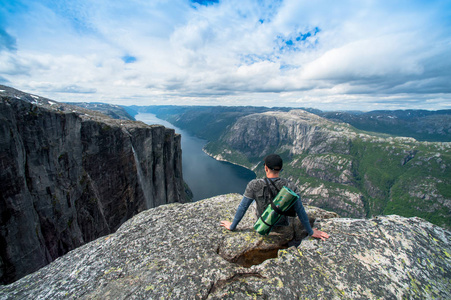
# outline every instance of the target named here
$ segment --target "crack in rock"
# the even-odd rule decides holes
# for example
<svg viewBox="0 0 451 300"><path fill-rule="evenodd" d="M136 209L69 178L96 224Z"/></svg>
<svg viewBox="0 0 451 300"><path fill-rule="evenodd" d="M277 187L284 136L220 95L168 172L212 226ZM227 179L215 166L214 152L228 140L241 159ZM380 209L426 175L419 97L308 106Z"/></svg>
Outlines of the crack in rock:
<svg viewBox="0 0 451 300"><path fill-rule="evenodd" d="M279 250L288 248L288 245L284 244L285 245L274 245L274 248L267 248L261 249L259 248L255 249L251 249L234 258L231 262L235 263L246 268L250 268L251 266L258 265L269 259L273 259L278 257L278 252Z"/></svg>
<svg viewBox="0 0 451 300"><path fill-rule="evenodd" d="M228 278L220 280L213 282L205 298L203 299L207 299L212 295L213 295L218 291L222 289L227 285L240 280L243 278L253 277L260 278L266 278L266 277L257 272L245 272L241 273L237 273Z"/></svg>

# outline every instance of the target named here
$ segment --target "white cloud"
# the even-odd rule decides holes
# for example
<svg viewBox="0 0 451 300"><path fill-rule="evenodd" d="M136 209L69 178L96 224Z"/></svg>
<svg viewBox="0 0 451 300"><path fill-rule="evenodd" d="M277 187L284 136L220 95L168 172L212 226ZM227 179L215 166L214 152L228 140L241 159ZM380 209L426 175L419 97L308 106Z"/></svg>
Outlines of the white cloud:
<svg viewBox="0 0 451 300"><path fill-rule="evenodd" d="M381 97L388 100L401 94L407 108L414 104L423 108L439 109L446 107L450 97L451 59L448 54L451 44L450 4L439 1L313 1L288 0L284 1L223 1L209 6L193 5L188 0L168 1L69 1L23 0L17 7L12 4L7 13L0 11L0 32L11 41L15 41L14 47L0 47L0 78L18 88L58 100L122 102L151 99L162 102L182 103L261 105L305 105L334 107L389 105L389 101L380 102ZM79 91L93 93L81 95L86 99L81 99ZM403 101L397 101L397 107L402 105ZM407 99L420 99L413 103Z"/></svg>
<svg viewBox="0 0 451 300"><path fill-rule="evenodd" d="M410 44L412 38L408 38L398 35L380 37L358 40L336 48L331 49L304 67L303 74L306 78L321 79L351 80L355 80L363 78L378 77L389 74L390 76L403 75L417 75L423 73L423 67L420 63L421 56L409 53L411 51Z"/></svg>

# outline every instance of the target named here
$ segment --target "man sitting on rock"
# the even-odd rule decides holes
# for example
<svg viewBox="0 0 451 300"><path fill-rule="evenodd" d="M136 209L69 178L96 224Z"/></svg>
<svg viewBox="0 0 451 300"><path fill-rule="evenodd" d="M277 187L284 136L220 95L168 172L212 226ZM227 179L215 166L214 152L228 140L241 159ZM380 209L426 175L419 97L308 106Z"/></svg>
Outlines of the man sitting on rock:
<svg viewBox="0 0 451 300"><path fill-rule="evenodd" d="M278 193L273 185L268 185L265 179L254 179L248 183L242 200L235 215L233 222L225 221L221 221L220 225L232 231L236 229L237 226L250 206L252 210L255 210L255 222L260 217L273 198ZM297 187L292 182L287 179L279 178L279 173L282 171L283 161L279 155L275 154L270 154L265 159L265 169L266 177L274 183L276 187L280 190L284 185L299 195ZM282 238L287 240L289 245L298 245L301 239L299 235L300 229L300 225L295 218L288 217L282 215L279 221L273 227L271 233L282 236ZM296 213L301 223L309 236L323 240L330 237L328 234L319 230L311 228L308 217L299 197L293 205ZM251 206L252 202L256 205Z"/></svg>

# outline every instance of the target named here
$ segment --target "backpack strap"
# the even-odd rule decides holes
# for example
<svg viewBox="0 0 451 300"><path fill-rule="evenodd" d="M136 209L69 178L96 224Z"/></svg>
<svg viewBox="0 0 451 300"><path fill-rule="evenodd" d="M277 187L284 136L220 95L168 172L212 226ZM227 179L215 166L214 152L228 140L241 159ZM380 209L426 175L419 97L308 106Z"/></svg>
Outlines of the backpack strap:
<svg viewBox="0 0 451 300"><path fill-rule="evenodd" d="M271 188L270 187L269 181L273 185L277 192L278 194L280 191L281 190L277 188L277 187L272 180L271 180L266 177L264 178L266 179L264 179L266 183L266 185L269 191L271 198L274 199L276 195L274 195Z"/></svg>
<svg viewBox="0 0 451 300"><path fill-rule="evenodd" d="M275 197L275 196L272 191L269 184L270 181L275 188L278 194L280 191L280 189L278 189L274 182L266 177L265 176L265 181L269 191L271 197L271 201L270 203L273 210L277 213L281 215L287 215L287 213L281 210L275 205L273 201Z"/></svg>
<svg viewBox="0 0 451 300"><path fill-rule="evenodd" d="M274 211L280 215L293 217L293 212L289 210L285 211L284 211L277 207L274 203L274 197L275 199L277 195L274 195L269 185L269 182L271 182L274 187L279 194L280 190L272 180L267 177L265 177L266 186L268 187L269 193L271 197L271 207Z"/></svg>

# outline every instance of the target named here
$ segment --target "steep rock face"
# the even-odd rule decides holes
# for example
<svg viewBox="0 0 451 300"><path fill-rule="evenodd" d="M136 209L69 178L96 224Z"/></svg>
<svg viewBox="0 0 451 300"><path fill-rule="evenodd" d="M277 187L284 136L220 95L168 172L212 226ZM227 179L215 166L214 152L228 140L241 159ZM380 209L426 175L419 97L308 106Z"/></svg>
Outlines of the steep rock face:
<svg viewBox="0 0 451 300"><path fill-rule="evenodd" d="M174 131L160 126L149 126L137 122L114 120L94 112L66 105L4 87L0 87L0 166L0 211L1 215L0 230L0 283L8 283L34 271L78 246L115 231L123 222L145 209L168 203L184 201L180 138Z"/></svg>
<svg viewBox="0 0 451 300"><path fill-rule="evenodd" d="M211 198L194 203L164 205L141 213L122 225L116 233L98 239L74 250L38 271L12 284L0 287L0 299L33 298L62 299L291 299L449 299L451 295L451 257L450 232L421 219L390 216L367 219L343 219L312 207L307 207L308 216L316 219L315 225L332 236L326 241L304 240L299 246L279 250L275 257L245 268L239 258L245 258L247 253L265 255L276 242L269 237L263 237L254 232L248 213L233 233L219 226L220 219L232 219L241 197L235 194Z"/></svg>
<svg viewBox="0 0 451 300"><path fill-rule="evenodd" d="M333 150L337 153L345 154L349 154L349 146L346 140L342 140L342 135L337 134L323 125L334 126L334 123L302 110L294 110L286 113L278 112L269 112L258 114L254 114L240 118L237 122L233 124L224 137L222 141L227 144L233 149L242 151L250 160L257 157L261 157L261 153L270 153L276 150L285 150L292 154L300 154L306 152L318 154L327 153Z"/></svg>
<svg viewBox="0 0 451 300"><path fill-rule="evenodd" d="M411 138L382 136L360 131L347 124L334 122L301 110L293 110L289 112L276 111L249 115L241 118L228 128L219 140L209 143L205 148L206 152L217 159L239 164L254 170L258 175L263 176L262 160L269 153L279 153L284 159L284 170L282 176L290 178L301 188L301 196L306 203L334 211L345 217L362 217L376 215L397 214L407 216L420 216L438 225L451 229L451 195L448 188L451 184L451 143L431 142L419 142Z"/></svg>
<svg viewBox="0 0 451 300"><path fill-rule="evenodd" d="M306 174L309 176L318 178L322 180L348 185L355 185L355 180L352 173L352 159L348 157L342 156L335 154L325 154L327 155L313 156L314 155L308 156L302 160L301 164L301 168L305 170Z"/></svg>
<svg viewBox="0 0 451 300"><path fill-rule="evenodd" d="M350 155L351 149L351 138L356 135L349 126L337 124L302 110L294 110L286 113L278 112L269 112L251 115L241 118L233 124L220 141L207 145L206 152L218 159L239 163L255 170L261 165L262 157L270 153L280 153L285 158L284 175L288 177L302 187L302 196L306 203L330 209L346 216L362 217L366 215L363 199L363 194L357 190L350 190L346 188L324 186L324 184L306 183L304 179L299 177L300 169L303 176L317 178L323 181L335 183L352 187L356 185L355 179L353 175L353 159ZM352 198L347 197L352 194Z"/></svg>
<svg viewBox="0 0 451 300"><path fill-rule="evenodd" d="M362 194L358 192L337 187L328 187L324 184L316 185L311 183L305 182L304 183L298 182L303 201L309 205L315 205L338 213L345 216L364 216L365 213L364 208L364 203Z"/></svg>

